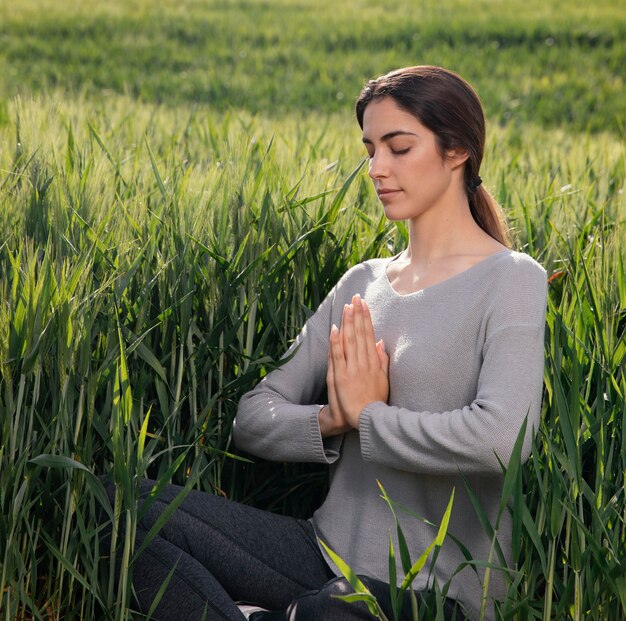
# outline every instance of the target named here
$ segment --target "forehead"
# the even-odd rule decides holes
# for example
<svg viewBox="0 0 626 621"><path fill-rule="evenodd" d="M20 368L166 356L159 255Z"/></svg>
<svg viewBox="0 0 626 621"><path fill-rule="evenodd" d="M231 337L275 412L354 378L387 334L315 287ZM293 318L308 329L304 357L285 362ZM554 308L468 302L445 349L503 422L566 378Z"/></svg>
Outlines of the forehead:
<svg viewBox="0 0 626 621"><path fill-rule="evenodd" d="M406 131L416 133L421 133L427 129L419 122L417 118L405 110L399 107L392 97L384 97L384 98L372 101L367 106L364 111L363 120L363 137L371 140L379 138L389 133L397 131Z"/></svg>

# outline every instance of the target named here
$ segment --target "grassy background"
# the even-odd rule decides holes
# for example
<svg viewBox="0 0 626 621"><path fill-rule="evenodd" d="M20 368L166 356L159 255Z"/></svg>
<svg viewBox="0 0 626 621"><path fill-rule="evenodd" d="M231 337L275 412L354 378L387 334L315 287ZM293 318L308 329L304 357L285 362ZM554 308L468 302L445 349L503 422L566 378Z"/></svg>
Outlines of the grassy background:
<svg viewBox="0 0 626 621"><path fill-rule="evenodd" d="M530 0L447 0L401 1L390 3L366 0L308 2L304 1L168 0L159 3L142 0L123 2L21 0L17 7L9 0L0 0L0 91L10 98L13 93L59 88L71 93L83 91L96 95L107 89L146 100L172 103L203 102L220 111L231 107L269 114L346 111L364 80L399 66L415 64L437 64L455 69L474 84L484 100L489 117L499 122L512 119L581 130L623 130L626 109L623 68L626 64L626 4L606 0L594 3Z"/></svg>
<svg viewBox="0 0 626 621"><path fill-rule="evenodd" d="M138 480L147 474L295 515L309 515L327 485L323 470L306 466L242 462L231 455L230 428L239 396L273 365L309 314L348 267L368 257L394 254L406 241L406 228L385 222L361 164L364 154L351 103L365 79L399 65L427 62L456 68L476 86L488 111L489 141L481 176L509 215L516 247L539 259L551 276L546 343L544 422L528 465L512 469L516 569L501 617L509 619L626 619L626 501L624 497L626 392L626 316L623 86L625 6L617 3L496 2L344 3L340 5L285 2L65 2L0 0L0 614L3 619L127 619ZM127 525L126 536L115 543L127 555L117 585L95 526L103 505L100 474L109 474L118 489L110 523Z"/></svg>

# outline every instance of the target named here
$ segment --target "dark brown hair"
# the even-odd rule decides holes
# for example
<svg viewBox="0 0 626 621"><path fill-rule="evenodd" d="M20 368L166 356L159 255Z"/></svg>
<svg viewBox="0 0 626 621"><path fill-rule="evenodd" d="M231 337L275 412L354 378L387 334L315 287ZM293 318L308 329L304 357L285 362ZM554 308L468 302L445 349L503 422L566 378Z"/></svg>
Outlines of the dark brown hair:
<svg viewBox="0 0 626 621"><path fill-rule="evenodd" d="M366 83L356 101L356 117L362 129L365 109L370 102L386 97L391 97L399 107L411 114L436 135L438 150L443 158L447 150L458 148L464 149L468 155L464 170L464 181L471 213L477 224L492 237L510 248L510 243L505 218L501 208L487 190L480 184L479 171L483 156L485 140L485 119L479 98L470 85L456 73L439 67L423 65L398 69Z"/></svg>

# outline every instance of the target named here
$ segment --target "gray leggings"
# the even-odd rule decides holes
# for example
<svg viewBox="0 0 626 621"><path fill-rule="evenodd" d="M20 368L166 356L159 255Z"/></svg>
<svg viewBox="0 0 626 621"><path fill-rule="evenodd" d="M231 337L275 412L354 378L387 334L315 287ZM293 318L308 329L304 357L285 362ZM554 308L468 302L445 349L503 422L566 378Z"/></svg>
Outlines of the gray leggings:
<svg viewBox="0 0 626 621"><path fill-rule="evenodd" d="M234 602L255 604L276 612L253 614L254 621L364 621L373 619L363 603L347 603L332 596L354 592L345 579L336 577L325 561L318 547L313 527L308 521L270 513L193 489L133 565L134 606L142 613L147 613L158 591L176 563L176 569L151 619L162 621L225 621L244 621L244 616ZM157 500L141 518L137 531L137 546L141 544L156 519L182 489L171 484L163 490ZM362 575L364 582L377 597L388 618L392 619L388 584ZM453 600L445 600L445 619L458 621L464 619ZM143 497L151 490L155 482L147 481L141 486ZM411 619L408 597L404 604L402 619ZM420 613L420 619L434 618L434 613ZM110 496L114 494L112 485L107 488ZM423 607L425 598L419 598Z"/></svg>

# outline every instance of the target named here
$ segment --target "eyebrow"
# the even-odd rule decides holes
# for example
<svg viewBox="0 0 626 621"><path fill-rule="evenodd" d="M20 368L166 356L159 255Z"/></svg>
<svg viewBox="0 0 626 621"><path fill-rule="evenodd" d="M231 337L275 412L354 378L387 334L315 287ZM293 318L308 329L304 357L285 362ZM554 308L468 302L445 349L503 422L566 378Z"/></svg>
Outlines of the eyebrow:
<svg viewBox="0 0 626 621"><path fill-rule="evenodd" d="M393 131L386 134L381 137L381 141L385 142L390 140L395 137L400 135L404 135L417 136L415 133L401 130L396 130L398 131ZM362 142L365 144L372 144L371 140L363 136Z"/></svg>

